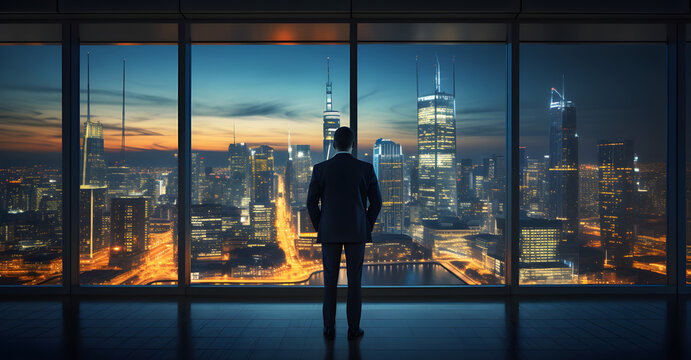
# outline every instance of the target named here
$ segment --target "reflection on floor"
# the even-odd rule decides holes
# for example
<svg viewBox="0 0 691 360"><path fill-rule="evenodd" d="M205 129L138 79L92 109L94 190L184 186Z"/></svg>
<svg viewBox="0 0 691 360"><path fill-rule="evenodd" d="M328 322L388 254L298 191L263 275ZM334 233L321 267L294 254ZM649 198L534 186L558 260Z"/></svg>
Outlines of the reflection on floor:
<svg viewBox="0 0 691 360"><path fill-rule="evenodd" d="M689 358L691 316L687 316L687 300L674 297L636 298L591 299L517 298L471 299L459 302L366 302L363 309L364 339L356 342L346 341L345 304L339 304L336 341L325 341L321 334L321 305L314 302L228 302L215 299L98 300L93 298L69 299L0 299L0 349L3 359L194 359L439 359L652 359Z"/></svg>

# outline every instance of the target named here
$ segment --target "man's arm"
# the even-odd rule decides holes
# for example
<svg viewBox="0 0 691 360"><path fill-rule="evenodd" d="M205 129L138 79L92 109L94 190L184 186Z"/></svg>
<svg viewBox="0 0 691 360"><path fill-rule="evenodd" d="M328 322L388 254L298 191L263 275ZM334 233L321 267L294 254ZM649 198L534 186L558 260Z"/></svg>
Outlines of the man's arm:
<svg viewBox="0 0 691 360"><path fill-rule="evenodd" d="M382 202L380 190L374 169L371 163L369 168L370 172L370 182L368 192L369 206L367 210L367 217L369 222L370 228L370 232L373 231L374 226L382 206Z"/></svg>
<svg viewBox="0 0 691 360"><path fill-rule="evenodd" d="M317 174L317 167L314 166L311 181L309 186L306 205L308 210L309 215L315 231L318 231L319 224L321 215L321 211L319 207L319 201L322 197L321 190Z"/></svg>

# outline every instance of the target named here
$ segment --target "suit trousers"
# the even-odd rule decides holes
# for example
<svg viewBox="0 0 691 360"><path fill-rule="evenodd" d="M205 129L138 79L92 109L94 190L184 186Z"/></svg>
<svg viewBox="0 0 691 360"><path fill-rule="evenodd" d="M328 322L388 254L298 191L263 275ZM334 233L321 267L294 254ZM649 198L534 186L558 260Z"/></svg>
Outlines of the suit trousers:
<svg viewBox="0 0 691 360"><path fill-rule="evenodd" d="M322 250L324 277L323 319L325 329L333 328L335 324L338 279L342 249L345 248L347 275L348 286L347 299L347 317L349 329L358 330L360 321L362 301L361 296L361 282L365 248L365 242L358 243L322 243Z"/></svg>

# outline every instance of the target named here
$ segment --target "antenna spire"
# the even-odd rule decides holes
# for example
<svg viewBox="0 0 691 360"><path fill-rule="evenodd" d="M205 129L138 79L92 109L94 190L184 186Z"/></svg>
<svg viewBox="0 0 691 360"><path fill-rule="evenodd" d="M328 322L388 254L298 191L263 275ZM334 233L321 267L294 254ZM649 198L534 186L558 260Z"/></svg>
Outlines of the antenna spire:
<svg viewBox="0 0 691 360"><path fill-rule="evenodd" d="M125 117L126 95L126 87L125 83L126 77L125 79L126 71L126 59L124 56L122 60L123 65L123 69L122 78L123 81L122 86L122 123L121 146L121 161L124 165L125 157L125 140L126 136L125 131L125 123L126 115Z"/></svg>
<svg viewBox="0 0 691 360"><path fill-rule="evenodd" d="M561 92L562 100L565 101L566 101L565 90L565 76L566 75L562 74L562 94Z"/></svg>
<svg viewBox="0 0 691 360"><path fill-rule="evenodd" d="M441 92L441 82L440 65L439 60L437 55L435 53L435 61L436 59L435 68L435 91L437 92Z"/></svg>
<svg viewBox="0 0 691 360"><path fill-rule="evenodd" d="M89 50L87 53L87 123L90 123L90 72L90 57L91 53Z"/></svg>
<svg viewBox="0 0 691 360"><path fill-rule="evenodd" d="M233 133L233 144L236 144L236 122L234 122Z"/></svg>
<svg viewBox="0 0 691 360"><path fill-rule="evenodd" d="M331 111L332 109L332 83L330 80L330 57L327 57L327 72L326 93L326 111Z"/></svg>
<svg viewBox="0 0 691 360"><path fill-rule="evenodd" d="M456 89L456 85L455 68L455 62L456 58L454 55L452 58L452 84L453 88L452 91L454 99L455 102Z"/></svg>
<svg viewBox="0 0 691 360"><path fill-rule="evenodd" d="M416 98L419 98L419 58L416 54L415 61L416 69Z"/></svg>

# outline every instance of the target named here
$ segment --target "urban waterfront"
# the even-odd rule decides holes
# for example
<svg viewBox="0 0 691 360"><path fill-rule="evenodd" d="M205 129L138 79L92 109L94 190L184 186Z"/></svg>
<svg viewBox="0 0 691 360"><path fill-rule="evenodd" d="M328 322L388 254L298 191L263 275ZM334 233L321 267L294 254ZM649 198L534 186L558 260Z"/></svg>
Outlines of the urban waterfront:
<svg viewBox="0 0 691 360"><path fill-rule="evenodd" d="M420 263L416 264L372 265L364 265L363 269L362 286L431 286L454 285L466 285L464 281L455 276L441 265L437 263ZM308 281L302 284L312 286L323 286L323 272L319 271L311 275ZM347 285L347 280L346 269L342 267L339 274L339 285Z"/></svg>

